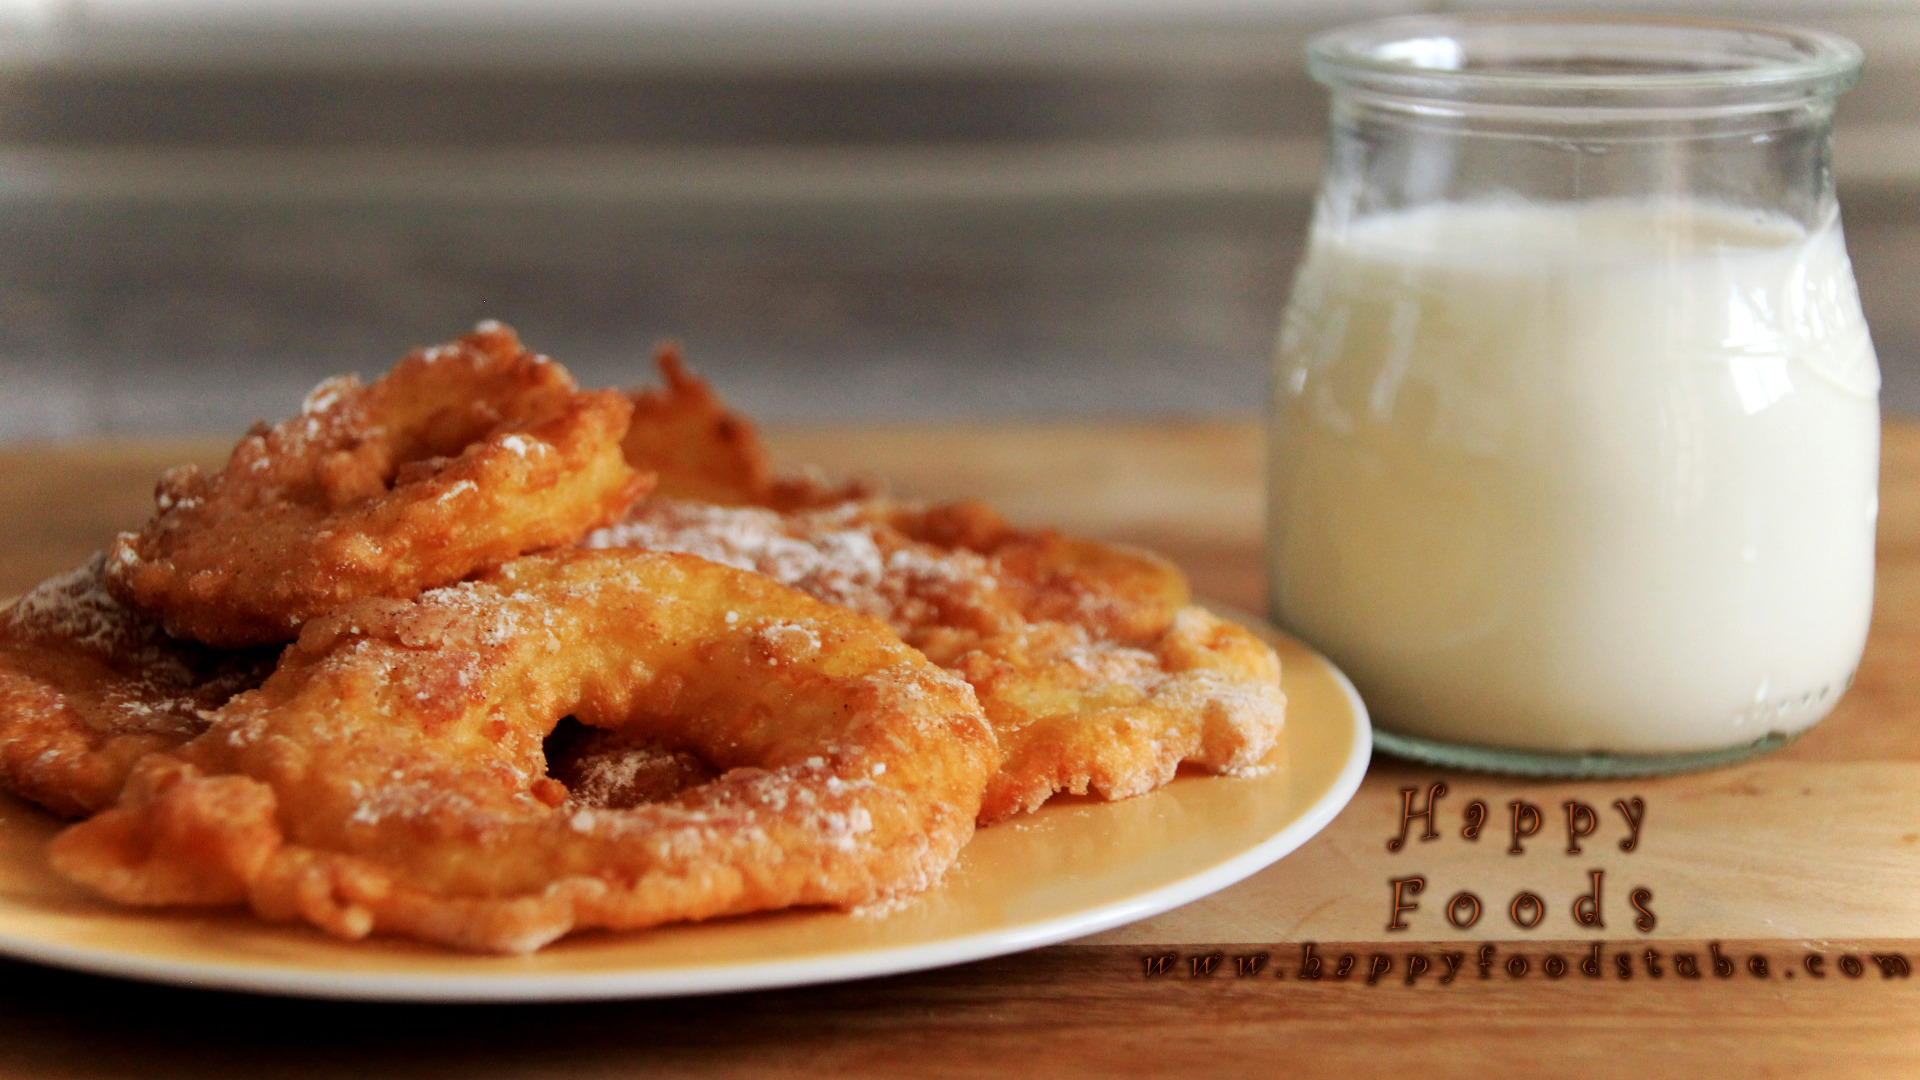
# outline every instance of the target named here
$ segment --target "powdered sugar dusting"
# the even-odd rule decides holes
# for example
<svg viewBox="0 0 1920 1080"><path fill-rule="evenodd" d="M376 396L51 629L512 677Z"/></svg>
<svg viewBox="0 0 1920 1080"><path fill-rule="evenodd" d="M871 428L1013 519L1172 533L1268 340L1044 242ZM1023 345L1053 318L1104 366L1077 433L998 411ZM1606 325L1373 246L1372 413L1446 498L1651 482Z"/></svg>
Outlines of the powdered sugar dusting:
<svg viewBox="0 0 1920 1080"><path fill-rule="evenodd" d="M685 553L767 576L818 598L872 614L882 613L887 604L874 594L885 578L886 564L870 532L853 524L837 525L827 514L810 516L792 525L774 511L757 508L735 508L669 500L654 500L637 509L628 520L592 533L583 543L590 548L634 547Z"/></svg>
<svg viewBox="0 0 1920 1080"><path fill-rule="evenodd" d="M33 653L77 649L103 662L111 673L83 687L54 685L51 707L70 711L91 728L106 733L194 733L206 727L205 713L240 692L258 684L272 667L271 653L260 651L224 653L168 637L158 626L122 606L105 588L106 556L97 553L84 566L48 579L20 598L0 621L0 652L23 658L27 671L41 670L30 661ZM13 661L0 661L0 668L13 668ZM21 672L8 677L39 679Z"/></svg>
<svg viewBox="0 0 1920 1080"><path fill-rule="evenodd" d="M354 375L330 377L316 385L303 400L301 411L303 415L311 417L327 412L335 407L360 385Z"/></svg>
<svg viewBox="0 0 1920 1080"><path fill-rule="evenodd" d="M568 786L571 805L594 809L620 809L669 799L687 788L710 781L717 774L711 766L691 753L673 750L653 742L628 740L614 731L592 731L559 762L549 762L549 769Z"/></svg>
<svg viewBox="0 0 1920 1080"><path fill-rule="evenodd" d="M104 585L105 555L96 554L83 566L48 579L20 598L8 613L9 630L27 640L65 640L100 653L148 648L160 643L165 637L158 627L135 616L111 596Z"/></svg>
<svg viewBox="0 0 1920 1080"><path fill-rule="evenodd" d="M639 505L624 522L590 533L584 545L594 548L636 547L685 553L761 574L827 602L888 620L904 636L916 627L954 620L990 624L1006 603L987 559L978 553L911 541L885 525L870 505L854 502L831 508L783 515L772 510L657 499Z"/></svg>
<svg viewBox="0 0 1920 1080"><path fill-rule="evenodd" d="M820 651L822 644L817 625L810 622L775 622L764 623L754 631L754 642L771 662L784 661L795 662L808 660Z"/></svg>
<svg viewBox="0 0 1920 1080"><path fill-rule="evenodd" d="M964 505L923 510L875 500L791 513L651 499L620 524L591 534L589 547L635 546L682 552L768 576L822 600L883 618L908 642L976 688L1009 760L1024 733L1044 719L1082 722L1079 741L1056 741L1047 752L1060 761L1034 764L1026 783L1048 784L1063 776L1079 791L1089 782L1078 778L1113 728L1126 729L1134 757L1102 787L1111 796L1140 793L1166 781L1182 759L1226 772L1253 768L1276 743L1285 712L1272 653L1250 639L1216 641L1217 621L1199 609L1175 607L1165 580L1176 573L1155 559L1068 541L1048 533L1017 533L989 512ZM891 672L871 678L878 697L924 695L931 687ZM1044 796L1043 791L993 811L1001 815Z"/></svg>

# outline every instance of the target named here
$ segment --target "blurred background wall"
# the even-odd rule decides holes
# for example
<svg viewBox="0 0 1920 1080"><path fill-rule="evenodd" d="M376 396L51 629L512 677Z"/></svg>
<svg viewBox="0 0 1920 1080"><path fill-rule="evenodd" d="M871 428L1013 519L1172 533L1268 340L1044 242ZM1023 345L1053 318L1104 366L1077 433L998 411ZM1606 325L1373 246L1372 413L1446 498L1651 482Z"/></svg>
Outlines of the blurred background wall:
<svg viewBox="0 0 1920 1080"><path fill-rule="evenodd" d="M695 365L750 411L774 419L1250 414L1260 408L1269 341L1304 233L1319 169L1326 97L1303 73L1302 45L1312 31L1368 15L1487 6L1402 0L615 0L0 0L0 441L238 428L253 417L286 415L315 380L339 369L378 373L409 346L446 338L480 318L503 318L590 383L637 383L656 338L682 338ZM1868 76L1842 106L1837 161L1849 240L1887 377L1887 407L1920 410L1920 0L1578 5L1775 18L1837 29L1866 47Z"/></svg>

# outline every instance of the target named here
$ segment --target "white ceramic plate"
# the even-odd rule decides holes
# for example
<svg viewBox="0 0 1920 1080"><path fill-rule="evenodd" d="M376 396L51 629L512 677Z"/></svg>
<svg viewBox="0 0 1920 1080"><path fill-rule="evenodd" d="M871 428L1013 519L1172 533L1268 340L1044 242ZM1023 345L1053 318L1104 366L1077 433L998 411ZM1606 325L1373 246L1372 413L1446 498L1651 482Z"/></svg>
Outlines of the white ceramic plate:
<svg viewBox="0 0 1920 1080"><path fill-rule="evenodd" d="M305 927L263 924L240 912L130 910L100 901L50 873L43 850L61 823L28 804L0 794L0 954L89 972L199 987L345 999L435 1001L538 1001L680 995L819 983L938 967L1065 941L1152 916L1227 887L1289 854L1330 822L1353 795L1369 761L1371 734L1363 704L1344 676L1307 646L1243 617L1280 651L1289 706L1285 735L1262 776L1240 777L1183 776L1151 795L1115 803L1058 797L1037 813L978 832L939 887L880 912L790 911L633 932L577 934L526 957L473 956L400 940L338 941Z"/></svg>

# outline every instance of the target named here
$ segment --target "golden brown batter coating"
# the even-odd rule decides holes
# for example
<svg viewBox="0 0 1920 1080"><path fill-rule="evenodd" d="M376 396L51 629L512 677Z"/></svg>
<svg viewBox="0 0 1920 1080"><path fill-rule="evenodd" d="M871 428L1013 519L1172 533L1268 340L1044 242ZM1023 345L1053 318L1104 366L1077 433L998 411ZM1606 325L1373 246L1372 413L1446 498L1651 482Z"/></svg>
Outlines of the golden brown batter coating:
<svg viewBox="0 0 1920 1080"><path fill-rule="evenodd" d="M664 382L660 388L635 390L633 420L622 442L629 465L658 475L657 494L727 505L759 503L767 498L774 482L768 455L753 423L725 406L707 383L688 371L678 346L669 342L658 347L654 360Z"/></svg>
<svg viewBox="0 0 1920 1080"><path fill-rule="evenodd" d="M612 519L646 488L619 452L632 404L617 391L581 392L563 368L523 349L510 328L485 324L451 344L416 351L371 386L348 376L323 382L309 397L300 415L271 428L257 428L239 443L223 470L208 478L192 467L168 471L156 488L157 515L138 533L121 534L108 561L108 581L116 596L160 621L171 633L215 645L238 646L291 640L303 621L362 596L408 597L526 552L571 542L584 531Z"/></svg>
<svg viewBox="0 0 1920 1080"><path fill-rule="evenodd" d="M755 505L789 509L832 504L867 493L866 485L856 482L831 486L816 476L776 474L755 424L723 403L707 382L688 371L678 345L666 342L656 350L655 361L663 386L633 391L634 417L622 444L627 459L634 468L658 475L657 495L729 506Z"/></svg>
<svg viewBox="0 0 1920 1080"><path fill-rule="evenodd" d="M366 598L309 623L268 682L213 714L211 728L186 746L141 760L116 806L58 836L51 852L58 871L119 901L138 904L249 904L265 918L308 921L344 938L387 930L470 949L524 952L581 927L632 928L796 905L855 905L934 883L969 837L996 754L992 735L967 684L934 666L873 620L815 600L762 577L686 556L632 551L571 551L514 560L475 582L429 591L414 602ZM613 810L579 807L545 770L543 740L562 716L700 757L721 773L666 800Z"/></svg>
<svg viewBox="0 0 1920 1080"><path fill-rule="evenodd" d="M44 582L0 615L0 786L65 816L82 816L113 804L134 761L150 751L178 746L206 728L204 714L267 678L278 650L224 652L169 637L156 624L133 613L112 598L103 584L104 557L97 555L84 566Z"/></svg>
<svg viewBox="0 0 1920 1080"><path fill-rule="evenodd" d="M978 502L926 509L880 500L847 503L830 509L786 513L655 499L635 507L621 523L589 535L588 546L681 551L766 575L826 601L884 619L910 644L970 681L994 727L1003 760L982 801L982 825L1036 808L1058 790L1116 799L1144 793L1169 781L1182 763L1223 773L1254 770L1276 743L1285 717L1277 656L1252 634L1189 604L1185 579L1174 566L1144 552L1015 528Z"/></svg>

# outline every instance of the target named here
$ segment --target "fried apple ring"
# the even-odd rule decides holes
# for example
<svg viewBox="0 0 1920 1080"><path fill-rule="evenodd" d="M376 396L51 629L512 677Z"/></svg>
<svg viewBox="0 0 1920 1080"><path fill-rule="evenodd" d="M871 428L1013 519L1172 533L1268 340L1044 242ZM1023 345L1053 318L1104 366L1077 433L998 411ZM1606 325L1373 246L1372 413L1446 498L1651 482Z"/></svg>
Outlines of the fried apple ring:
<svg viewBox="0 0 1920 1080"><path fill-rule="evenodd" d="M272 670L277 649L224 652L169 637L156 624L128 610L109 595L103 583L104 557L97 554L84 566L41 583L0 615L0 786L66 817L90 814L114 803L134 762L147 753L180 745L206 728L205 714L263 681Z"/></svg>
<svg viewBox="0 0 1920 1080"><path fill-rule="evenodd" d="M581 392L563 368L522 348L512 330L491 322L450 344L416 351L370 386L350 376L323 381L307 399L301 415L243 438L220 473L208 478L191 466L168 471L156 488L157 515L138 533L121 534L108 561L108 583L118 598L157 619L170 633L227 648L291 640L306 619L363 596L408 597L529 551L571 542L586 530L610 520L646 488L619 452L632 405L618 391Z"/></svg>
<svg viewBox="0 0 1920 1080"><path fill-rule="evenodd" d="M1223 774L1255 771L1277 741L1285 716L1278 657L1249 632L1190 605L1185 579L1175 566L1144 552L1013 527L979 502L925 509L877 499L798 513L650 499L619 523L589 535L586 545L680 551L769 576L821 599L884 619L910 644L970 681L994 729L1003 759L982 800L981 825L1037 808L1059 790L1114 799L1142 794L1168 782L1183 763ZM605 742L579 750L569 768L606 771L627 748Z"/></svg>
<svg viewBox="0 0 1920 1080"><path fill-rule="evenodd" d="M829 505L868 494L865 483L830 484L815 474L782 475L775 472L761 436L751 420L724 404L707 382L690 373L678 344L667 342L657 348L654 361L663 381L660 387L633 390L634 415L622 445L629 465L658 475L657 495L724 505L756 505L787 509Z"/></svg>
<svg viewBox="0 0 1920 1080"><path fill-rule="evenodd" d="M307 921L346 939L386 930L476 951L528 952L576 928L633 928L797 905L852 906L934 883L970 836L995 753L993 737L967 684L931 664L879 624L750 574L679 554L568 551L514 560L477 581L431 591L413 602L365 599L308 623L269 681L215 713L209 730L186 746L141 760L117 806L58 835L50 852L59 872L116 900L134 904L250 904L263 918ZM667 801L611 811L578 807L546 772L542 740L563 716L698 755L721 773Z"/></svg>
<svg viewBox="0 0 1920 1080"><path fill-rule="evenodd" d="M657 347L654 361L663 381L661 388L633 391L634 415L622 444L629 465L658 475L657 494L725 505L757 503L769 496L775 481L764 444L751 421L724 405L708 384L687 370L679 345L668 342Z"/></svg>

